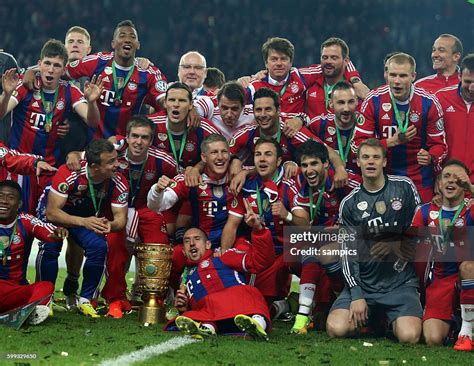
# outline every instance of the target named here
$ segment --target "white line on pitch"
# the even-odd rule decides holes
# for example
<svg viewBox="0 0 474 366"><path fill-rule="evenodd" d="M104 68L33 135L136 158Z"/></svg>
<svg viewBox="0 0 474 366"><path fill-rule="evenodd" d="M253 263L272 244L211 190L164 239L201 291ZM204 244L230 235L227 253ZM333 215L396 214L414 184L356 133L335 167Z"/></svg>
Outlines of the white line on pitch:
<svg viewBox="0 0 474 366"><path fill-rule="evenodd" d="M123 366L130 365L136 362L144 361L152 357L171 351L175 350L183 346L196 342L196 340L186 336L172 338L165 342L154 345L144 347L143 349L119 356L119 357L112 359L108 359L101 362L99 366Z"/></svg>

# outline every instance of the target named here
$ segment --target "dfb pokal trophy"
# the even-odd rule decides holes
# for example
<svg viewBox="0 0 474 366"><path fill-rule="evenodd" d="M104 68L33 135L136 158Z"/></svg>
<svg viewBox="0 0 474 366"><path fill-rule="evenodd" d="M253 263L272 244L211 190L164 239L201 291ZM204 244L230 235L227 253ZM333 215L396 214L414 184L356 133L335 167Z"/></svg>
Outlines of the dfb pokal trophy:
<svg viewBox="0 0 474 366"><path fill-rule="evenodd" d="M169 279L172 263L172 247L167 244L143 243L136 245L136 254L138 261L138 269L139 283L138 287L142 292L142 299L144 303L139 310L139 320L146 325L151 324L164 323L165 319L165 312L163 300L168 291Z"/></svg>

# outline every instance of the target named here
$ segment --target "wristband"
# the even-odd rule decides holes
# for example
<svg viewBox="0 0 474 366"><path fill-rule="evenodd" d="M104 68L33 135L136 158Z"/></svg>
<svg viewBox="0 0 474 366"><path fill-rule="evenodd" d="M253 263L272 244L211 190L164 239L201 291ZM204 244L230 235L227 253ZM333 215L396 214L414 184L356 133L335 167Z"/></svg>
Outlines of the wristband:
<svg viewBox="0 0 474 366"><path fill-rule="evenodd" d="M285 221L290 222L292 222L293 218L293 216L291 212L288 212L287 217L286 215Z"/></svg>

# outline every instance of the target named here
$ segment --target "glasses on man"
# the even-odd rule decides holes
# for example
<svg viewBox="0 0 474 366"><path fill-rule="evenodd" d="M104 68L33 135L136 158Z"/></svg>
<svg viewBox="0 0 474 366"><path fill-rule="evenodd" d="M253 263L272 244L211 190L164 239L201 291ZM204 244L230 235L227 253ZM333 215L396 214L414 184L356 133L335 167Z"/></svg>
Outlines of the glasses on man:
<svg viewBox="0 0 474 366"><path fill-rule="evenodd" d="M200 65L196 65L184 64L178 65L185 70L190 70L201 71L205 69L207 67Z"/></svg>

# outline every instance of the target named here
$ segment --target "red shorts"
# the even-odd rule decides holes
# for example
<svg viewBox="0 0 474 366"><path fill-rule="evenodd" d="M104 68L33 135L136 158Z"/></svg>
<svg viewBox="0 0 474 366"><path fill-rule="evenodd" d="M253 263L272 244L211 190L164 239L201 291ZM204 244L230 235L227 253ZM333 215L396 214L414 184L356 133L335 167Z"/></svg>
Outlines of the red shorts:
<svg viewBox="0 0 474 366"><path fill-rule="evenodd" d="M458 301L458 296L455 285L458 279L458 274L454 274L443 278L436 277L432 283L426 288L426 301L425 310L423 316L423 321L433 318L448 321L452 320L452 315L454 312L455 307Z"/></svg>
<svg viewBox="0 0 474 366"><path fill-rule="evenodd" d="M163 216L147 208L141 208L137 209L138 217L138 234L142 242L145 243L168 244L168 235L164 221Z"/></svg>
<svg viewBox="0 0 474 366"><path fill-rule="evenodd" d="M45 305L49 302L54 291L54 285L50 282L42 281L29 285L21 285L15 282L6 280L0 280L0 313L7 312L16 308L21 307L46 297L46 299L39 304Z"/></svg>
<svg viewBox="0 0 474 366"><path fill-rule="evenodd" d="M263 296L268 297L286 297L289 291L289 287L291 283L289 280L290 276L290 271L288 266L284 264L283 254L276 257L276 259L272 266L261 272L255 275L251 275L250 278L249 284L254 286L259 289Z"/></svg>

